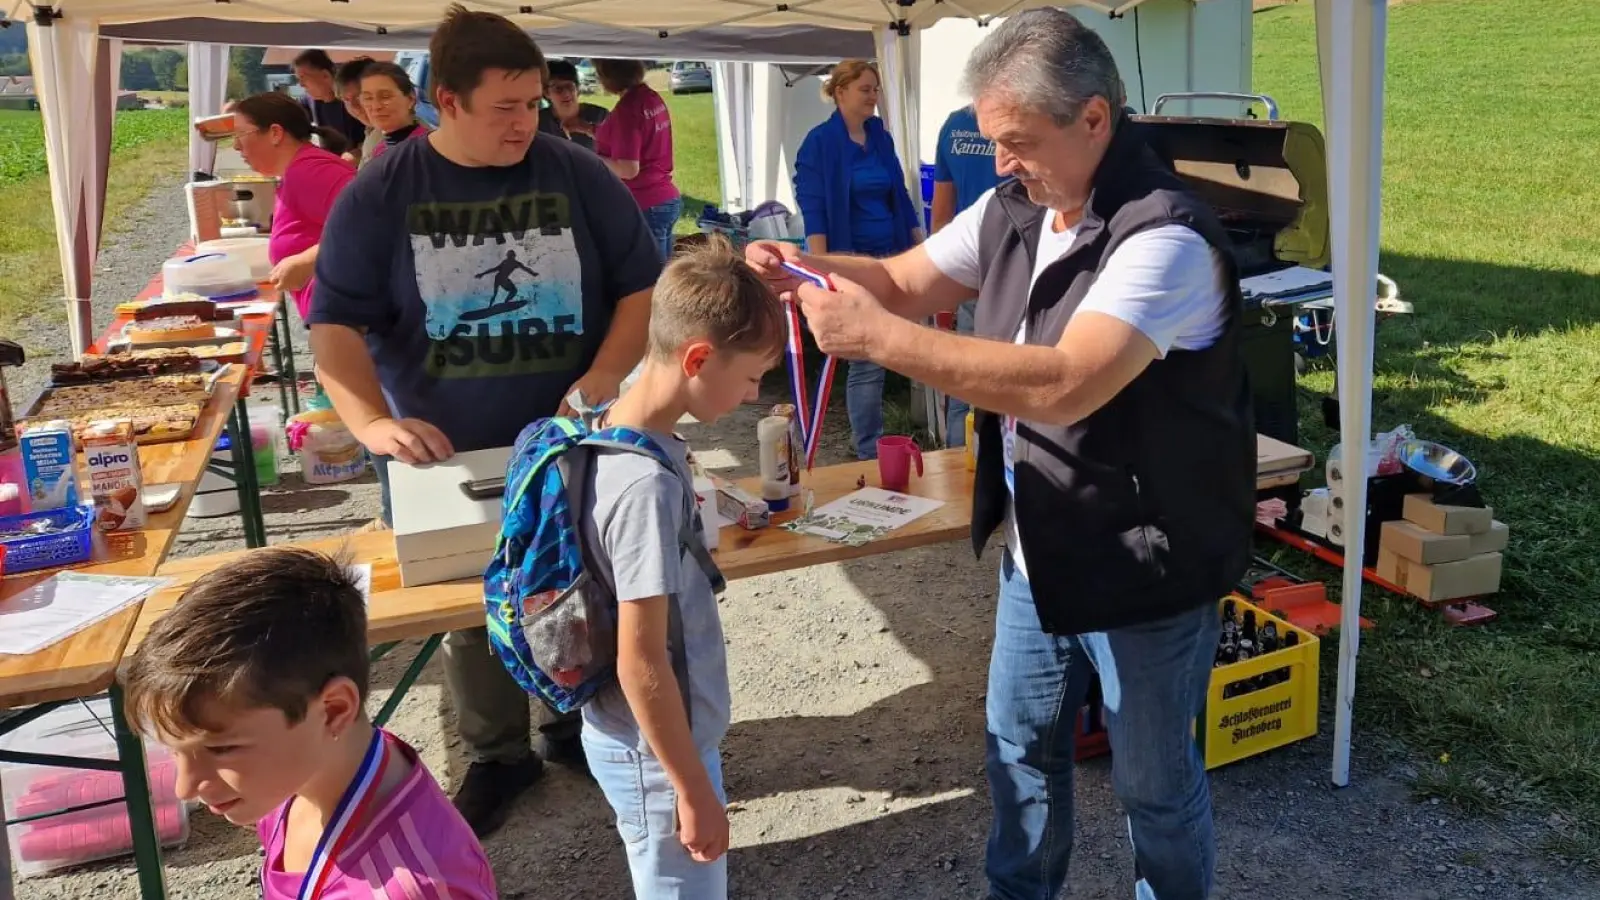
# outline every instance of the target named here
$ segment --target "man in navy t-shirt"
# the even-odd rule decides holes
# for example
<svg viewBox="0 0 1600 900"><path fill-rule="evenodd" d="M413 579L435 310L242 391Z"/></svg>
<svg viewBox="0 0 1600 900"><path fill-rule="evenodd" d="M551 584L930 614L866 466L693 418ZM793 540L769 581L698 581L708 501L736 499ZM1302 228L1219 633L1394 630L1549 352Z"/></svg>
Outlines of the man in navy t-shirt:
<svg viewBox="0 0 1600 900"><path fill-rule="evenodd" d="M537 132L544 60L529 35L503 17L456 7L436 30L429 50L440 125L428 138L398 144L362 170L336 201L324 231L310 316L312 346L320 377L342 421L374 456L428 464L460 451L509 446L529 422L557 414L574 387L592 404L612 399L645 351L651 292L663 263L643 216L623 183L592 153ZM454 801L480 837L501 826L514 799L543 772L531 746L529 698L491 653L483 627L450 633L443 641L445 678L470 763ZM575 714L544 724L545 757L582 761Z"/></svg>
<svg viewBox="0 0 1600 900"><path fill-rule="evenodd" d="M980 133L973 107L968 105L951 113L940 130L937 144L931 222L933 232L937 232L1002 181L996 170L994 144ZM969 406L963 401L950 396L947 400L947 444L953 447L965 444L965 419ZM961 304L957 312L957 330L963 333L972 333L976 300Z"/></svg>

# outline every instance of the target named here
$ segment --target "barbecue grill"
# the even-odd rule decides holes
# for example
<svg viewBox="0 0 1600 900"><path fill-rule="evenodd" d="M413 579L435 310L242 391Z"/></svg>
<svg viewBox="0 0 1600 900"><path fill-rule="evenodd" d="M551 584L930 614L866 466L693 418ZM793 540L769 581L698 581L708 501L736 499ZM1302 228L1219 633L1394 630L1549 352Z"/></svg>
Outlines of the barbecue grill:
<svg viewBox="0 0 1600 900"><path fill-rule="evenodd" d="M1276 103L1265 95L1222 93L1167 94L1156 99L1151 114L1130 116L1150 144L1218 215L1232 241L1233 257L1242 279L1301 266L1322 271L1331 259L1325 145L1321 134L1313 124L1278 120ZM1242 348L1254 395L1257 432L1292 445L1298 445L1295 338L1296 304L1332 297L1331 278L1325 287L1270 301L1247 296ZM1161 115L1167 103L1186 100L1227 100L1244 104L1248 113L1242 118ZM1267 118L1255 118L1248 110L1258 104L1266 109Z"/></svg>

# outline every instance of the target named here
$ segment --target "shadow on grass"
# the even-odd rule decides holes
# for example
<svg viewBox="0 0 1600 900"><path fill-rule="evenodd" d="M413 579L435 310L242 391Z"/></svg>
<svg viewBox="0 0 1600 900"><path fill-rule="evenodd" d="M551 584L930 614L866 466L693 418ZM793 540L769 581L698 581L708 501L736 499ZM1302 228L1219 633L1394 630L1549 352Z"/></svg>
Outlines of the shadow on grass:
<svg viewBox="0 0 1600 900"><path fill-rule="evenodd" d="M1589 274L1386 254L1381 267L1416 306L1416 315L1385 320L1378 328L1372 418L1375 433L1409 423L1418 436L1456 449L1475 463L1485 500L1512 529L1499 593L1485 601L1500 617L1484 628L1453 629L1413 601L1367 587L1362 609L1379 627L1364 637L1357 703L1358 723L1401 739L1418 760L1415 788L1421 795L1443 797L1467 812L1502 811L1530 804L1543 817L1553 808L1570 822L1600 822L1600 669L1592 664L1600 643L1600 560L1590 537L1600 530L1600 453L1596 449L1596 416L1600 414L1600 345L1587 334L1600 322L1600 278ZM1301 385L1301 443L1323 460L1339 436L1322 421L1321 391ZM1263 543L1258 549L1300 574L1325 580L1337 592L1339 573L1298 553ZM1600 834L1559 830L1557 846L1600 848ZM1307 382L1325 391L1333 387L1333 356L1315 364ZM1331 685L1336 641L1327 641L1324 650Z"/></svg>

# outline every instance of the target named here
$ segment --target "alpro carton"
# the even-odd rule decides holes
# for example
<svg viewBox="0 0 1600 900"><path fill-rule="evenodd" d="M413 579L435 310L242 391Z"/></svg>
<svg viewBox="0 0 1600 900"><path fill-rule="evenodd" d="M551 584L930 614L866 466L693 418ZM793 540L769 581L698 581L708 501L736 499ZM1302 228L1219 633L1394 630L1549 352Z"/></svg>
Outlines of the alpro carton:
<svg viewBox="0 0 1600 900"><path fill-rule="evenodd" d="M93 422L83 433L84 452L91 492L97 511L97 523L102 530L110 531L138 529L146 524L146 512L141 498L142 482L137 445L131 422L125 419Z"/></svg>

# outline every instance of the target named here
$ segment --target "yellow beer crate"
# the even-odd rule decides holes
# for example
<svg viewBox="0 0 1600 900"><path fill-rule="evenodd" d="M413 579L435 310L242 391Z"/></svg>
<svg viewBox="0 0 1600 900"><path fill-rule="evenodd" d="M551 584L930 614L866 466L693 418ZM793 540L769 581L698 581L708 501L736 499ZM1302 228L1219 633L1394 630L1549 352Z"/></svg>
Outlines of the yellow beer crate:
<svg viewBox="0 0 1600 900"><path fill-rule="evenodd" d="M1258 631L1266 622L1273 622L1281 639L1291 632L1297 635L1297 645L1212 669L1207 699L1195 730L1208 771L1315 735L1318 729L1320 643L1315 635L1269 613L1236 594L1226 599L1233 601L1242 619L1244 611L1254 611Z"/></svg>

